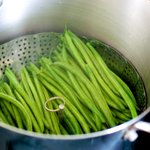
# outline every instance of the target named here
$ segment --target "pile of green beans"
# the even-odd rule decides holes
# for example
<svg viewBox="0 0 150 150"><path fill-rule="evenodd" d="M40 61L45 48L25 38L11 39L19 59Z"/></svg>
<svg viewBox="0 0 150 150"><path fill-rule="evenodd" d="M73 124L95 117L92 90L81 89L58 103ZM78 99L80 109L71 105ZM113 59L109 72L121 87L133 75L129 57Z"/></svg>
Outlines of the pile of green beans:
<svg viewBox="0 0 150 150"><path fill-rule="evenodd" d="M137 106L135 98L127 84L118 76L110 70L99 54L90 43L83 42L79 37L66 28L61 38L61 41L55 50L52 52L50 57L41 57L36 65L32 63L26 66L23 66L20 71L20 76L18 76L9 68L5 68L5 80L1 79L0 86L0 122L1 122L23 129L36 132L48 134L61 134L65 135L70 134L81 134L99 131L116 126L129 120L137 116ZM64 99L65 105L63 111L54 112L50 112L45 109L45 102L50 98L54 97L58 96ZM56 109L60 105L61 101L57 100L48 104L49 109ZM60 113L62 114L60 119Z"/></svg>

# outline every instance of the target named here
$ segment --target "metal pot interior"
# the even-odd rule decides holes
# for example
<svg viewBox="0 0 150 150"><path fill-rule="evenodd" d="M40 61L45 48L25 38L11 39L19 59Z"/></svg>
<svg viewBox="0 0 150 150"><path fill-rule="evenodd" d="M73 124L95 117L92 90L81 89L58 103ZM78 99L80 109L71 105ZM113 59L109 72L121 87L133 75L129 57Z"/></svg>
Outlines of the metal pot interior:
<svg viewBox="0 0 150 150"><path fill-rule="evenodd" d="M23 35L36 33L48 31L53 31L62 32L65 24L73 31L80 35L84 35L88 37L98 39L110 45L116 49L128 59L135 67L142 78L144 83L147 95L147 107L150 107L150 70L149 66L150 60L149 58L150 54L150 44L149 46L150 33L149 29L150 23L150 8L150 1L145 1L135 0L131 2L130 0L122 1L116 0L112 2L108 0L91 1L81 0L74 1L64 0L47 0L43 1L27 0L21 0L23 1L15 0L14 1L8 0L3 0L3 3L0 7L0 42L1 44L15 38ZM120 128L121 130L124 126Z"/></svg>

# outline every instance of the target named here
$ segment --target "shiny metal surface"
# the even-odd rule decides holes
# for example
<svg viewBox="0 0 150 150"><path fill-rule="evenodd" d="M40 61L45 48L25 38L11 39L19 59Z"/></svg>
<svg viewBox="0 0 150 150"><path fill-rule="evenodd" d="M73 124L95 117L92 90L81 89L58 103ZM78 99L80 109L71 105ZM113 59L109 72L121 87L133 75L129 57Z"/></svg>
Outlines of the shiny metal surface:
<svg viewBox="0 0 150 150"><path fill-rule="evenodd" d="M2 6L3 2L3 0L0 0L0 8Z"/></svg>
<svg viewBox="0 0 150 150"><path fill-rule="evenodd" d="M140 74L144 82L147 94L148 100L148 106L150 106L150 57L150 46L149 42L150 38L150 0L136 0L132 1L128 0L94 0L90 1L84 0L46 0L42 1L32 0L3 0L3 4L0 8L0 43L3 43L12 39L16 37L21 36L27 34L48 31L56 31L61 32L63 29L66 23L70 29L77 33L102 40L103 41L117 49L131 61L136 68ZM101 134L92 134L89 136L84 136L81 138L92 137L103 136ZM119 138L121 133L117 131L119 131L126 127L126 124L116 130ZM111 134L116 131L114 130L106 130L105 135L108 133ZM14 129L11 129L12 135L16 136L17 134ZM34 141L38 136L36 134ZM55 138L53 137L46 137L49 138ZM23 135L21 132L21 137ZM43 136L38 137L43 138Z"/></svg>
<svg viewBox="0 0 150 150"><path fill-rule="evenodd" d="M83 0L46 0L42 1L32 0L12 0L4 0L3 4L0 8L0 42L2 42L14 38L14 37L26 34L47 31L62 31L65 23L74 31L83 35L87 35L104 41L105 42L118 49L122 53L129 59L130 59L141 75L144 81L148 95L148 99L150 97L149 93L150 89L150 72L149 65L150 47L149 43L150 35L149 25L150 26L150 0L136 0L132 1L128 0L114 0L112 3L108 0L95 0L91 1Z"/></svg>

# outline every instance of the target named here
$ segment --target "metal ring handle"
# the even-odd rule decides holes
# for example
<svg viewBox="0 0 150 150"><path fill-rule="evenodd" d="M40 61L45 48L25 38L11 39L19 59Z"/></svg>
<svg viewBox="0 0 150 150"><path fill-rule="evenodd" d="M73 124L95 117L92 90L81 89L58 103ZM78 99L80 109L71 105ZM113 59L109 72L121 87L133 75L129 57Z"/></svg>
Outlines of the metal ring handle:
<svg viewBox="0 0 150 150"><path fill-rule="evenodd" d="M50 112L56 112L64 109L65 105L65 101L62 97L56 96L51 98L50 98L45 102L45 106L44 104L46 110ZM59 105L57 109L51 109L47 107L49 106L47 106L49 102L56 100L58 99L62 101L62 104Z"/></svg>

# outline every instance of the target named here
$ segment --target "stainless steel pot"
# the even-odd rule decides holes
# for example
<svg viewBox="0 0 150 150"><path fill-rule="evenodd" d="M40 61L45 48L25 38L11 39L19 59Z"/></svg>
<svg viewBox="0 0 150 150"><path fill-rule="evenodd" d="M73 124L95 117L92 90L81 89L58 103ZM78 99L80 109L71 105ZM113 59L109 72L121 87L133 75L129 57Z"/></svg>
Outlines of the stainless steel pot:
<svg viewBox="0 0 150 150"><path fill-rule="evenodd" d="M0 2L0 43L3 43L15 38L15 37L33 33L48 31L62 31L66 23L71 29L77 33L101 40L117 49L131 61L140 74L144 82L147 94L147 110L146 110L136 118L119 126L106 130L85 135L63 136L45 135L37 134L22 130L0 123L0 149L3 150L9 149L18 150L23 149L30 150L39 149L48 150L46 149L57 150L61 149L68 150L95 150L99 149L104 150L109 149L113 150L120 149L126 149L128 143L128 149L132 147L132 143L126 141L126 139L133 141L137 138L136 130L146 129L146 131L150 132L149 124L141 121L150 113L150 70L149 66L150 62L149 55L150 57L150 46L149 42L150 36L150 1L146 0L136 0L132 1L128 0L115 0L111 1L107 0L95 0L91 1L83 0L46 0L42 1L32 0L2 0Z"/></svg>

